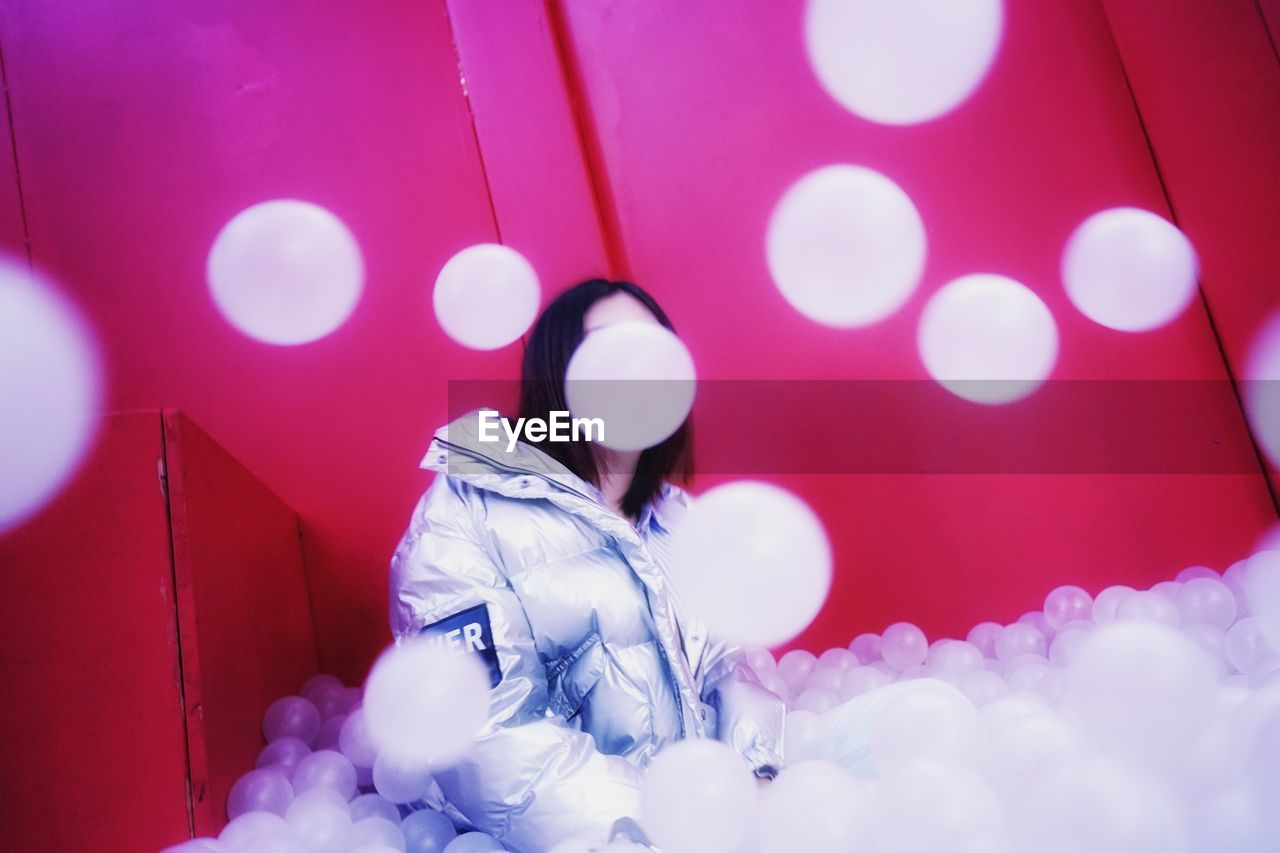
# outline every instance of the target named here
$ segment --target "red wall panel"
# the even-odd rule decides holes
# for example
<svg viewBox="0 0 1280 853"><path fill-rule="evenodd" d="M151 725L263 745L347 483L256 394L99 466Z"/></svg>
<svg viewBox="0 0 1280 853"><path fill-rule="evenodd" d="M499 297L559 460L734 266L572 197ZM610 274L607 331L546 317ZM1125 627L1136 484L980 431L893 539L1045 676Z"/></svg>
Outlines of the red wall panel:
<svg viewBox="0 0 1280 853"><path fill-rule="evenodd" d="M582 84L631 273L670 310L705 376L720 378L927 379L914 348L915 324L926 297L948 280L969 272L999 272L1023 281L1045 300L1057 319L1063 344L1056 379L1227 379L1208 316L1199 304L1161 331L1134 336L1096 326L1070 306L1057 275L1060 250L1074 226L1098 209L1128 203L1167 214L1160 182L1102 8L1073 0L1007 4L1006 34L991 76L967 104L937 121L906 128L874 125L846 113L820 89L804 57L801 2L561 4L566 40ZM918 619L933 635L958 633L982 618L1009 619L1040 604L1046 591L1061 583L1153 582L1191 563L1223 564L1240 556L1275 515L1260 471L1229 476L1083 474L1079 476L812 476L784 478L818 509L833 536L838 563L836 587L825 611L798 644L820 649L898 619ZM818 328L791 309L773 288L764 265L763 235L773 205L792 180L833 161L868 165L893 177L916 201L928 228L930 255L922 289L896 316L864 331ZM945 391L934 405L923 402L912 416L945 432ZM770 441L803 442L803 424L818 412L794 412L796 429L761 442L759 454L768 455ZM697 425L701 447L739 426L728 419Z"/></svg>
<svg viewBox="0 0 1280 853"><path fill-rule="evenodd" d="M469 243L495 239L495 230L443 2L309 3L292 0L225 0L197 4L128 0L92 4L71 0L6 3L0 28L34 260L64 282L98 329L105 354L110 408L175 407L185 412L302 515L326 667L356 679L389 636L386 624L386 569L391 552L425 483L416 465L444 411L447 376L511 374L516 350L474 355L446 342L430 313L430 288L441 265ZM328 207L350 226L364 249L368 277L362 300L348 323L327 338L304 347L278 348L248 340L226 324L215 310L203 280L206 254L219 228L243 207L274 197L303 198Z"/></svg>
<svg viewBox="0 0 1280 853"><path fill-rule="evenodd" d="M1231 369L1239 375L1260 326L1280 309L1280 208L1280 66L1274 42L1280 3L1231 0L1209 4L1192 0L1170 0L1153 16L1149 4L1135 0L1106 0L1105 4L1163 181L1178 221L1196 243L1202 256L1202 289ZM1277 475L1273 465L1271 476L1274 488Z"/></svg>
<svg viewBox="0 0 1280 853"><path fill-rule="evenodd" d="M181 412L164 412L166 480L173 544L173 566L182 654L182 674L188 732L193 819L196 836L215 835L226 820L226 798L232 785L252 764L262 745L261 718L270 702L294 692L319 666L296 514Z"/></svg>
<svg viewBox="0 0 1280 853"><path fill-rule="evenodd" d="M0 541L0 575L3 579L4 618L0 620L0 676L10 699L0 704L0 748L8 768L0 786L0 849L97 850L127 853L156 849L188 833L187 746L182 704L175 597L167 509L158 472L164 454L159 414L151 412L105 417L96 443L80 472L46 510Z"/></svg>

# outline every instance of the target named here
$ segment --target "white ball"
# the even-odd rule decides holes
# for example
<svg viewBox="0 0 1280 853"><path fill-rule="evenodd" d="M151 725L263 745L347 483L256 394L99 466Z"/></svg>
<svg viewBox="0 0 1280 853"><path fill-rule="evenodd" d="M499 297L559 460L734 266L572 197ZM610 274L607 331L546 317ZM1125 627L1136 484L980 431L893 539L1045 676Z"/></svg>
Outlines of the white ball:
<svg viewBox="0 0 1280 853"><path fill-rule="evenodd" d="M918 350L928 373L950 392L970 401L985 404L1005 404L1023 398L1039 387L1052 372L1058 355L1058 334L1055 320L1044 302L1027 287L1009 278L990 274L973 274L956 279L938 290L924 307L918 330Z"/></svg>
<svg viewBox="0 0 1280 853"><path fill-rule="evenodd" d="M1189 828L1176 800L1160 786L1158 779L1147 777L1116 760L1088 755L1057 766L1026 789L1011 815L1019 830L1020 849L1049 853L1189 853Z"/></svg>
<svg viewBox="0 0 1280 853"><path fill-rule="evenodd" d="M535 320L540 300L540 285L536 271L520 253L506 246L486 243L471 246L458 252L443 267L437 278L433 293L433 305L436 318L448 336L463 346L478 350L490 350L506 346L521 337Z"/></svg>
<svg viewBox="0 0 1280 853"><path fill-rule="evenodd" d="M441 767L454 763L466 753L489 714L490 683L488 674L475 655L456 651L429 638L415 638L386 650L374 665L366 682L363 708L365 725L370 739L380 751L406 763L430 764Z"/></svg>
<svg viewBox="0 0 1280 853"><path fill-rule="evenodd" d="M783 757L788 768L804 761L830 758L832 753L832 744L831 733L825 720L818 712L802 709L788 711L785 722L783 744Z"/></svg>
<svg viewBox="0 0 1280 853"><path fill-rule="evenodd" d="M994 61L1003 30L1003 9L1000 0L895 0L889 3L872 0L810 0L805 21L805 42L812 67L825 90L846 109L868 120L896 125L917 123L935 118L958 106L978 87Z"/></svg>
<svg viewBox="0 0 1280 853"><path fill-rule="evenodd" d="M231 219L218 234L209 253L206 272L212 300L227 321L243 334L268 344L297 345L323 338L341 326L356 308L364 285L364 263L358 243L346 225L329 211L312 203L294 200L273 200L249 207Z"/></svg>
<svg viewBox="0 0 1280 853"><path fill-rule="evenodd" d="M921 760L906 766L882 781L878 806L880 820L877 853L949 853L966 848L1003 833L1005 818L1003 808L997 795L981 776L972 770L931 760Z"/></svg>
<svg viewBox="0 0 1280 853"><path fill-rule="evenodd" d="M640 450L660 444L680 427L691 411L696 391L696 372L691 355L675 334L657 323L621 322L589 332L575 351L566 370L565 397L574 418L599 418L603 423L603 437L598 443L616 450Z"/></svg>
<svg viewBox="0 0 1280 853"><path fill-rule="evenodd" d="M641 824L656 844L669 853L708 853L737 851L748 840L755 801L756 783L746 762L730 746L715 740L698 738L679 741L668 745L652 760L641 782Z"/></svg>
<svg viewBox="0 0 1280 853"><path fill-rule="evenodd" d="M75 472L92 442L101 403L101 385L96 344L87 324L83 322L76 308L48 283L9 260L0 258L0 413L0 533L18 525L46 505Z"/></svg>
<svg viewBox="0 0 1280 853"><path fill-rule="evenodd" d="M1260 447L1274 465L1280 465L1280 312L1276 312L1253 338L1243 372L1244 381L1242 393L1248 418L1254 435Z"/></svg>
<svg viewBox="0 0 1280 853"><path fill-rule="evenodd" d="M1197 293L1198 261L1191 243L1176 226L1152 212L1129 207L1105 210L1088 218L1070 237L1064 250L1060 269L1069 299L1085 316L1106 327L1127 332L1147 331L1165 325L1181 314Z"/></svg>
<svg viewBox="0 0 1280 853"><path fill-rule="evenodd" d="M1268 550L1257 553L1248 559L1243 572L1242 584L1248 601L1248 609L1272 649L1280 649L1280 551Z"/></svg>
<svg viewBox="0 0 1280 853"><path fill-rule="evenodd" d="M1063 703L1078 717L1083 731L1101 747L1149 764L1162 765L1174 759L1203 728L1212 714L1217 678L1214 662L1203 649L1174 629L1158 623L1120 622L1098 628L1080 643L1068 672Z"/></svg>
<svg viewBox="0 0 1280 853"><path fill-rule="evenodd" d="M408 803L425 797L430 790L433 782L429 768L425 765L412 762L404 762L396 760L391 753L380 753L375 761L372 770L372 781L377 792L385 799L392 803L399 804Z"/></svg>
<svg viewBox="0 0 1280 853"><path fill-rule="evenodd" d="M883 709L873 717L870 740L872 760L877 771L883 775L891 774L914 761L927 760L962 762L972 759L978 721L978 711L972 702L960 691L946 682L929 680L891 688L902 691L895 696L887 690L888 697Z"/></svg>
<svg viewBox="0 0 1280 853"><path fill-rule="evenodd" d="M358 768L371 768L377 756L378 749L369 732L366 722L364 708L358 708L344 720L339 735L339 749Z"/></svg>
<svg viewBox="0 0 1280 853"><path fill-rule="evenodd" d="M832 165L813 171L796 181L776 204L767 229L766 248L768 266L776 286L793 307L814 322L841 328L863 327L884 319L899 309L916 290L925 268L926 238L923 221L908 195L888 177L862 166Z"/></svg>
<svg viewBox="0 0 1280 853"><path fill-rule="evenodd" d="M671 566L673 583L690 608L715 633L743 644L775 646L795 636L811 622L822 606L831 583L832 559L826 533L818 518L803 501L780 487L756 481L738 481L716 487L695 499L673 536Z"/></svg>
<svg viewBox="0 0 1280 853"><path fill-rule="evenodd" d="M872 827L874 822L872 789L870 785L858 779L842 767L829 761L812 760L797 764L788 764L764 790L759 809L759 841L761 853L789 853L793 851L863 850L872 844Z"/></svg>

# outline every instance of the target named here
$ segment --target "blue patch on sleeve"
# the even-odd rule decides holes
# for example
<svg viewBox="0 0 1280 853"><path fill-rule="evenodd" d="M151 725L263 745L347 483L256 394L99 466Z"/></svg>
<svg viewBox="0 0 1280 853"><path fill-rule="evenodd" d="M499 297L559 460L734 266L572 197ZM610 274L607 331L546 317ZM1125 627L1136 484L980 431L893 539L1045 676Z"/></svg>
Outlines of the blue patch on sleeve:
<svg viewBox="0 0 1280 853"><path fill-rule="evenodd" d="M459 651L471 652L479 655L488 670L491 687L496 687L502 677L486 605L482 603L459 612L426 626L421 630L420 635L429 635L432 639Z"/></svg>

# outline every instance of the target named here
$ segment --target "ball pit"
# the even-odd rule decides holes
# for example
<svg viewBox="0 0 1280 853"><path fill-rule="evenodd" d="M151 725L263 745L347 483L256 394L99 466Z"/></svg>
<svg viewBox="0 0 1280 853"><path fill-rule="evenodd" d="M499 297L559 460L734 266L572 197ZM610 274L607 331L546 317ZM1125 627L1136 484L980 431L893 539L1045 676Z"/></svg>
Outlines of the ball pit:
<svg viewBox="0 0 1280 853"><path fill-rule="evenodd" d="M1006 625L983 621L961 639L928 640L918 626L896 622L881 635L861 633L845 648L789 651L778 659L764 649L747 650L749 666L791 705L785 736L786 765L772 783L756 783L729 748L713 742L680 742L658 754L642 782L642 829L665 850L733 851L842 850L881 853L1263 853L1280 833L1280 746L1280 655L1269 640L1280 552L1262 552L1219 572L1195 566L1148 590L1113 585L1095 596L1076 586L1061 586L1049 592L1043 608ZM232 788L226 808L230 820L217 839L195 839L167 849L166 853L269 851L456 853L504 849L485 833L463 832L421 801L433 785L429 774L379 749L367 731L359 691L322 674L266 709L260 758ZM875 774L863 779L835 761L839 733L830 729L832 707L883 687L925 677L940 688L889 693L868 734ZM629 841L574 838L554 847L560 853L643 848Z"/></svg>

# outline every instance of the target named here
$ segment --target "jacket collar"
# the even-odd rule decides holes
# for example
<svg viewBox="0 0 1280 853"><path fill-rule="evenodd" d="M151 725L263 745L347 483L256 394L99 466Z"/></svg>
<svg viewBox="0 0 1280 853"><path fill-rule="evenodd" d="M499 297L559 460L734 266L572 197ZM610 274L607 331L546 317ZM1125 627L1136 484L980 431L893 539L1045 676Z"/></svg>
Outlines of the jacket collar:
<svg viewBox="0 0 1280 853"><path fill-rule="evenodd" d="M420 463L420 468L453 476L476 487L515 497L546 497L545 488L529 488L528 478L535 478L539 486L547 486L587 500L610 512L603 494L597 487L577 476L560 462L528 443L519 440L511 451L507 450L505 437L499 442L483 442L479 436L479 413L485 409L475 409L436 430L427 452ZM655 522L669 533L683 511L686 502L683 489L665 482L658 497L642 508L637 525L638 530L646 530Z"/></svg>

